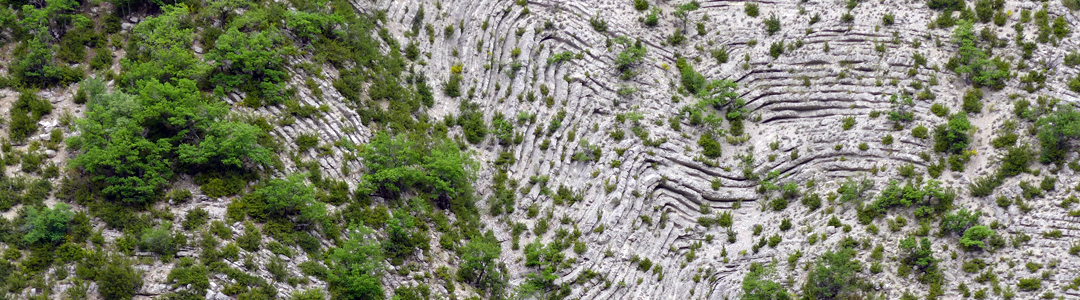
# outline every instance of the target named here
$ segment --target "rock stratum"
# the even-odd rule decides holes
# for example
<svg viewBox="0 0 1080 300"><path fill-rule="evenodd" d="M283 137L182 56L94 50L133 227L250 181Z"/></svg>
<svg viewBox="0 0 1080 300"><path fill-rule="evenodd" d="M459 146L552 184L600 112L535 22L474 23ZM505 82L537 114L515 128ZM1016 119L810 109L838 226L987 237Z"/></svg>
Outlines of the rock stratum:
<svg viewBox="0 0 1080 300"><path fill-rule="evenodd" d="M397 76L359 60L342 63L318 57L324 46L301 34L300 18L232 25L248 15L257 20L262 3L189 2L192 11L177 18L195 20L184 49L211 66L198 83L202 95L228 110L220 119L261 120L277 163L256 166L254 153L244 157L242 169L254 170L233 193L214 193L203 176L226 176L207 166L176 171L156 193L156 200L130 210L148 221L137 227L109 223L98 204L124 198L107 195L98 173L73 159L91 154L81 121L100 102L86 82L99 79L105 90L133 92L140 79L128 79L140 59L128 57L143 24L172 14L168 8L117 2L79 3L68 12L101 24L121 10L120 28L94 51L110 51L115 61L99 71L82 69L82 79L44 86L16 83L28 40L13 30L4 69L12 80L0 103L11 128L24 93L49 101L53 108L22 141L5 131L5 182L18 200L6 210L5 283L14 298L198 298L217 299L274 297L442 299L495 298L626 299L915 299L919 298L1068 299L1080 297L1080 216L1075 195L1080 183L1073 104L1078 94L1074 2L990 1L963 2L795 1L382 1L278 3L279 14L344 9L372 22L368 29L380 55L400 59L404 89L376 95L380 78ZM456 195L420 189L391 193L375 182L371 159L380 133L405 134L390 116L373 116L372 107L394 111L396 94L422 95L416 77L425 78L430 102L405 115L431 127L420 140L446 139L476 163L466 165L478 223L466 223L460 212L440 204ZM420 204L403 199L433 200L403 231L427 237L401 257L384 259L377 277L381 295L348 290L332 275L345 265L333 255L348 245L350 214L359 210L365 221L399 217ZM203 34L215 28L225 38L231 25L247 35L274 31L292 50L281 54L279 85L294 91L283 104L250 102L252 90L206 79L231 70L246 58L229 58L221 36L212 44ZM292 240L274 234L283 221L254 214L250 197L289 198L263 190L276 178L299 178L338 228L290 216ZM61 202L83 217L92 242L69 229L51 244L29 237L38 227L32 207L56 207ZM104 291L101 274L80 269L101 267L104 262L124 261L141 281L127 294ZM499 251L471 275L473 243L486 237ZM391 248L397 230L365 222L376 230L363 237ZM185 240L170 251L155 251L154 229ZM59 252L75 247L89 255L43 259L39 249ZM37 205L27 200L37 182L50 182ZM206 213L204 224L181 225L195 209ZM70 196L82 180L96 201ZM185 283L183 270L199 270L206 279ZM254 249L235 247L261 228ZM58 50L67 38L48 22ZM271 79L247 66L233 73ZM358 25L345 22L322 27L331 32ZM28 167L27 157L45 161L42 169ZM191 165L180 150L174 168ZM176 190L190 190L189 200L176 200ZM314 238L314 246L303 247L299 234ZM331 200L344 188L346 201ZM360 73L361 82L342 79Z"/></svg>

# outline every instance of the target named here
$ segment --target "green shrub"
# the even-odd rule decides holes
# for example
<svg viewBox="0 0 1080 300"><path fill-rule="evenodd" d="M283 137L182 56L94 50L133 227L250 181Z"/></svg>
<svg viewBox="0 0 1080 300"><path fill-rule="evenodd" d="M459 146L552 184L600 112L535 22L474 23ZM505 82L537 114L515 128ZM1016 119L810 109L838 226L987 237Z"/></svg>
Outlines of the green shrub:
<svg viewBox="0 0 1080 300"><path fill-rule="evenodd" d="M317 135L313 133L302 133L297 136L294 142L297 147L297 151L301 153L306 152L310 149L314 148L318 146L319 139Z"/></svg>
<svg viewBox="0 0 1080 300"><path fill-rule="evenodd" d="M647 14L643 23L648 27L653 27L658 25L659 15L661 10L657 7L653 6L648 14Z"/></svg>
<svg viewBox="0 0 1080 300"><path fill-rule="evenodd" d="M759 16L759 9L757 3L750 2L746 2L744 7L744 11L747 15L751 17L755 17Z"/></svg>
<svg viewBox="0 0 1080 300"><path fill-rule="evenodd" d="M930 108L931 112L940 117L944 117L948 115L949 115L950 111L947 107L940 103L935 103Z"/></svg>
<svg viewBox="0 0 1080 300"><path fill-rule="evenodd" d="M166 282L172 284L173 288L187 287L177 293L190 297L197 297L205 295L210 286L208 271L205 266L196 264L191 258L182 258L175 268L169 272Z"/></svg>
<svg viewBox="0 0 1080 300"><path fill-rule="evenodd" d="M721 147L720 143L714 139L711 133L708 132L701 135L698 141L698 145L702 147L702 154L710 158L717 158L722 154Z"/></svg>
<svg viewBox="0 0 1080 300"><path fill-rule="evenodd" d="M911 131L912 136L921 139L925 139L929 137L928 129L921 125L919 125L914 128Z"/></svg>
<svg viewBox="0 0 1080 300"><path fill-rule="evenodd" d="M962 150L966 149L970 142L970 138L966 132L972 127L965 113L959 113L951 116L948 123L937 126L935 130L934 137L935 141L934 148L935 152L943 152L955 154L960 154Z"/></svg>
<svg viewBox="0 0 1080 300"><path fill-rule="evenodd" d="M208 212L201 208L196 208L188 211L185 215L185 217L181 224L185 230L193 230L201 227L206 224L209 216Z"/></svg>
<svg viewBox="0 0 1080 300"><path fill-rule="evenodd" d="M827 251L818 258L809 273L803 288L804 296L817 299L843 298L857 294L860 280L857 275L860 266L854 259L855 251L849 248L841 248L834 251Z"/></svg>
<svg viewBox="0 0 1080 300"><path fill-rule="evenodd" d="M1022 291L1035 291L1041 289L1042 285L1042 279L1037 277L1030 278L1020 278L1017 284L1018 288Z"/></svg>
<svg viewBox="0 0 1080 300"><path fill-rule="evenodd" d="M634 8L639 11L645 11L649 9L649 4L647 0L634 0Z"/></svg>
<svg viewBox="0 0 1080 300"><path fill-rule="evenodd" d="M882 20L882 24L886 26L890 26L894 24L895 20L895 15L891 13L887 13L883 15Z"/></svg>
<svg viewBox="0 0 1080 300"><path fill-rule="evenodd" d="M131 265L127 260L115 257L110 259L109 263L103 265L97 272L95 279L98 284L98 291L104 299L113 300L125 300L132 299L135 295L136 291L142 286L142 277Z"/></svg>
<svg viewBox="0 0 1080 300"><path fill-rule="evenodd" d="M803 205L807 207L811 211L816 210L821 207L822 203L820 196L816 193L811 193L800 200Z"/></svg>
<svg viewBox="0 0 1080 300"><path fill-rule="evenodd" d="M990 230L987 226L972 226L965 231L959 242L962 248L967 251L981 250L986 249L986 244L982 241L991 236L994 235L994 231Z"/></svg>
<svg viewBox="0 0 1080 300"><path fill-rule="evenodd" d="M1037 123L1038 133L1038 137L1042 151L1040 153L1040 161L1046 163L1058 163L1063 161L1069 149L1069 141L1080 137L1080 132L1074 129L1080 122L1080 113L1070 105L1063 105L1053 112L1039 119Z"/></svg>
<svg viewBox="0 0 1080 300"><path fill-rule="evenodd" d="M353 226L349 231L348 237L339 248L330 253L329 258L332 264L328 278L329 289L334 299L358 300L363 299L384 299L383 289L380 280L383 268L382 247L377 240L368 237L375 233L368 228Z"/></svg>
<svg viewBox="0 0 1080 300"><path fill-rule="evenodd" d="M728 49L727 51L726 47L721 47L720 49L712 50L711 53L712 57L717 61L717 64L722 64L728 62L729 56ZM1080 58L1077 59L1080 60Z"/></svg>
<svg viewBox="0 0 1080 300"><path fill-rule="evenodd" d="M12 106L10 112L10 122L8 127L9 133L9 138L13 141L20 142L24 141L29 137L35 134L38 128L37 123L46 115L52 112L53 107L48 100L39 98L32 91L23 91L19 96Z"/></svg>
<svg viewBox="0 0 1080 300"><path fill-rule="evenodd" d="M589 20L590 24L595 31L600 32L602 33L607 31L607 27L608 27L607 21L599 16L599 12L597 12L597 14Z"/></svg>
<svg viewBox="0 0 1080 300"><path fill-rule="evenodd" d="M1002 164L999 170L1001 176L1006 177L1011 177L1028 171L1028 167L1033 159L1031 151L1025 146L1018 147L1010 147L1006 152L1002 160Z"/></svg>
<svg viewBox="0 0 1080 300"><path fill-rule="evenodd" d="M784 44L782 40L778 41L771 44L769 49L770 57L771 55L774 59L779 57L780 55L784 53Z"/></svg>
<svg viewBox="0 0 1080 300"><path fill-rule="evenodd" d="M261 246L262 234L255 225L250 222L246 222L245 227L244 234L236 238L236 244L245 250L250 252L254 252L259 250Z"/></svg>
<svg viewBox="0 0 1080 300"><path fill-rule="evenodd" d="M170 255L174 253L178 250L178 246L172 232L169 228L171 227L171 223L165 222L157 228L148 228L143 230L138 243L138 248L143 251L152 252L161 255Z"/></svg>
<svg viewBox="0 0 1080 300"><path fill-rule="evenodd" d="M772 15L764 21L766 27L766 31L770 37L781 29L781 24L779 18L774 15ZM781 49L783 45L782 40L780 43Z"/></svg>
<svg viewBox="0 0 1080 300"><path fill-rule="evenodd" d="M980 113L982 108L981 100L983 96L981 89L969 89L965 94L963 98L963 102L962 107L965 112L970 113Z"/></svg>
<svg viewBox="0 0 1080 300"><path fill-rule="evenodd" d="M69 205L62 203L57 203L52 209L46 208L39 209L32 207L27 209L25 230L28 230L22 240L28 244L56 244L63 241L68 232L69 227L75 213L71 212Z"/></svg>
<svg viewBox="0 0 1080 300"><path fill-rule="evenodd" d="M754 262L749 266L749 272L745 275L742 283L743 299L792 299L791 295L787 292L783 285L774 281L767 279L775 274L775 266L771 265L765 266L760 263Z"/></svg>

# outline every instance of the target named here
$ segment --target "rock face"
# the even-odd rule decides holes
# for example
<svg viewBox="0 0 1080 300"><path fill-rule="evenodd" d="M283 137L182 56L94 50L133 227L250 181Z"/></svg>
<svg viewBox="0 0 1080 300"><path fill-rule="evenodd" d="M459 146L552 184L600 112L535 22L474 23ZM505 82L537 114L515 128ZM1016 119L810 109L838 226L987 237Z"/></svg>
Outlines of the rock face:
<svg viewBox="0 0 1080 300"><path fill-rule="evenodd" d="M631 1L531 1L522 6L509 1L442 1L440 10L425 1L381 1L372 8L386 10L390 31L402 40L418 41L421 53L428 54L424 71L433 81L445 81L453 64L464 65L463 90L475 88L474 98L486 115L536 114L536 122L520 127L525 141L508 149L516 158L508 173L525 187L512 219L532 226L523 209L535 204L583 231L588 248L570 271L558 274L562 280L572 280L587 269L605 274L610 286L599 280L573 289L570 298L719 299L737 296L749 263L779 260L784 267L776 282L805 281L805 264L847 237L886 247L886 257L898 257L897 241L917 231L918 223L888 231L886 217L872 222L881 232L870 233L856 221L856 204L827 201L823 209L812 211L794 202L782 211L772 211L757 190L760 184L742 172L748 154L753 175L775 176L774 184L797 183L803 195L818 194L824 199L847 180L869 179L874 185L864 201L869 201L892 180L903 180L900 167L911 164L919 174L937 162L932 139L913 138L910 129L921 125L931 129L948 121L929 110L936 102L957 113L970 82L943 68L956 52L951 29L927 29L937 14L921 2L892 3L862 2L849 12L833 1L786 1L759 3L760 17L747 16L744 2L706 1L689 14L685 43L670 46L668 38L682 26L672 14L679 2L653 3L662 10L659 26L647 27L640 21L649 13L636 11ZM960 252L956 235L930 236L947 278L946 298L960 297L954 286L964 282L974 290L987 286L972 282L976 275L960 271L963 261L978 258L991 262L993 273L1032 278L1042 273L1012 267L1010 262L1056 264L1045 283L1059 291L1080 268L1080 260L1066 253L1077 233L1078 218L1055 206L1070 193L1061 189L1077 185L1076 170L1057 167L1058 190L1026 202L1035 209L1027 213L993 204L993 197L973 198L966 189L976 177L994 172L1002 152L989 146L1006 120L1013 119L1010 95L1033 99L1037 93L1070 102L1076 95L1065 86L1066 76L1050 76L1044 89L1028 94L1013 80L998 92L986 88L982 111L968 115L974 127L971 150L977 153L962 171L946 170L936 179L957 192L956 206L983 212L981 224L999 223L1003 237L1031 236L1031 242L990 252ZM696 142L703 129L682 119L680 131L672 128L670 119L697 99L679 94L680 74L675 66L677 56L686 57L706 79L731 79L738 83L738 94L746 101L748 142L723 143L723 153L712 166L694 159L702 155ZM885 258L883 274L864 273L885 288L875 292L897 299L906 291L921 294L929 288L910 277L897 277L895 260ZM610 42L619 37L641 40L649 51L632 79L622 80L614 62L625 46ZM913 101L914 120L897 131L887 114L898 106L890 97L905 93L913 96L925 90L935 97ZM548 176L547 189L564 185L584 195L584 200L570 206L555 206L541 187L524 184L533 175ZM1042 8L1034 2L1008 2L1002 10L1011 12L1005 27L977 24L1002 40L1013 41L1020 10ZM405 37L409 25L421 5L425 10L424 24L459 28L451 35ZM720 210L733 212L735 243L726 243L726 229L698 226L699 217L715 217ZM1042 43L1031 62L1043 61L1054 66L1074 42L1071 34L1057 46ZM1026 174L1007 180L994 196L1019 197L1019 181L1037 182L1046 176ZM632 121L619 122L618 115L639 114L648 139L666 141L650 147L632 133ZM587 144L600 146L602 154L596 162L573 161L572 156ZM432 115L452 114L459 101L439 94ZM663 276L637 270L632 257L647 258L663 269ZM475 149L483 160L492 162L500 150L490 139ZM776 234L783 238L777 246L751 251L758 239ZM1061 3L1048 3L1049 16L1076 20ZM1020 58L1021 49L1011 46L993 50L997 56ZM799 267L787 268L784 259L797 250L804 254ZM774 15L782 27L770 36L763 21ZM502 259L512 265L524 258L520 251L505 251ZM549 65L548 59L566 50L578 57ZM563 110L566 116L557 130L548 134L548 124ZM854 229L825 226L832 214ZM776 58L770 56L770 45L782 41L786 50ZM607 21L606 33L592 29L591 17ZM729 59L721 64L711 53L725 48ZM1046 238L1041 233L1061 229L1064 238ZM870 251L859 251L858 259L870 265ZM795 225L785 232L777 228L784 218ZM888 215L914 219L908 209ZM894 15L895 24L882 25L884 14ZM1026 258L1025 253L1056 253L1052 256ZM490 226L507 229L506 222L491 219ZM1033 24L1022 31L1030 39L1037 30ZM625 139L612 139L612 131L628 132ZM823 234L824 240L808 243L808 235ZM1038 144L1030 135L1022 135L1020 143ZM850 129L843 129L845 117L855 120ZM699 21L705 27L702 35L693 29ZM752 231L759 223L765 230L758 236ZM853 22L841 21L847 12L854 16ZM1077 297L1075 289L1060 293ZM530 271L512 266L517 274ZM626 96L619 90L634 89Z"/></svg>
<svg viewBox="0 0 1080 300"><path fill-rule="evenodd" d="M511 224L519 222L532 229L546 215L553 229L580 230L586 252L563 251L573 265L557 273L556 284L574 282L583 274L595 272L602 276L572 285L569 299L727 299L741 296L743 279L752 263L778 264L773 280L800 294L812 261L848 237L861 244L856 258L866 267L879 262L885 271L875 274L864 268L860 275L876 285L871 293L895 300L907 292L923 295L930 287L911 276L899 276L899 241L921 231L912 209L895 209L866 226L858 222L858 207L894 181L910 181L904 170L909 165L920 180L936 180L956 191L955 207L983 211L979 223L990 225L1011 243L994 251L961 251L958 234L928 232L945 278L944 299L961 298L960 283L974 291L998 286L961 269L965 261L981 258L1007 291L1018 291L1017 278L1043 278L1040 290L1016 292L1019 298L1034 298L1050 291L1066 298L1080 297L1073 280L1080 272L1080 259L1068 253L1080 233L1080 220L1063 201L1080 182L1076 169L1035 163L1031 172L1008 178L990 197L971 197L967 186L997 169L1005 150L990 146L1008 122L1018 122L1019 145L1039 143L1027 130L1036 125L1013 116L1013 101L1044 96L1072 104L1078 96L1066 85L1077 71L1060 65L1064 54L1077 46L1073 32L1053 44L1039 44L1031 59L1022 60L1023 50L1013 44L1021 10L1041 10L1040 2L1006 2L1002 10L1010 12L1005 26L975 25L1009 45L992 50L996 56L1026 61L1029 70L1048 71L1045 87L1032 93L1022 89L1019 80L1009 80L1002 90L983 89L982 110L968 115L973 126L970 162L932 178L927 170L943 166L930 138L913 137L911 129L920 126L932 129L949 121L931 110L934 103L958 113L971 82L944 68L957 51L950 28L928 28L938 14L922 2L862 2L849 11L836 1L792 0L757 3L760 16L747 16L745 2L705 1L688 13L684 41L673 46L670 37L685 26L672 14L681 2L650 3L660 9L658 26L643 25L649 11L638 11L631 0L550 1L444 0L354 1L360 11L385 11L384 28L404 45L415 41L422 62L411 65L437 86L448 80L453 66L461 65L463 96L454 98L436 91L435 106L427 111L434 120L456 115L462 100L477 104L489 123L498 112L516 123L522 142L503 147L492 137L470 148L478 161L476 190L480 199L493 199L494 162L503 151L515 158L507 169L510 179L520 182L514 214L483 218L503 244L501 260L510 272L510 286L520 286L534 270L524 266L524 252L512 249ZM303 134L316 134L320 140L366 144L374 132L331 84L339 71L327 66L317 78L293 69L290 85L297 88L302 104L326 109L320 117L301 119L273 130L289 151L296 151L295 139ZM683 91L678 58L684 58L708 80L732 79L745 103L745 135L720 137L721 155L706 159L698 142L706 127L691 123L684 110L699 100ZM364 165L335 149L317 159L323 175L357 185ZM151 298L177 289L166 278L176 262L158 263L141 268L145 276L138 298ZM160 205L179 216L196 207L207 210L211 220L224 220L229 199L212 199L197 193L194 201L181 205ZM648 52L628 79L615 67L623 39L641 42ZM1022 198L1021 182L1038 183L1048 177L1056 178L1056 188L1019 205L1001 207L994 198ZM265 249L249 256L259 267L276 258L283 261L289 274L302 274L298 266L309 258L278 256ZM283 107L245 108L240 94L225 97L237 113L272 117L283 113ZM858 201L841 202L835 191L848 181L873 183ZM899 125L888 114L901 106L893 95L913 95L913 120ZM763 188L765 182L798 187L785 207L777 210L772 201L786 196ZM326 283L314 278L301 284L274 283L282 297L307 288L326 288ZM388 292L419 280L390 270L383 280ZM221 291L234 282L218 275L204 295L207 299L230 299ZM1062 16L1072 26L1078 21L1060 2L1046 2L1050 17ZM42 95L79 115L68 92ZM557 206L552 197L563 186L582 200ZM417 260L433 267L450 259L440 249ZM728 212L734 220L729 228L701 224ZM552 241L556 230L537 236L527 230L520 242ZM798 201L815 194L825 203L813 210ZM9 110L17 93L1 92L0 109ZM61 165L69 154L48 149L46 158ZM60 124L56 113L39 123L46 131ZM774 16L781 28L770 35L764 21ZM1029 22L1021 31L1030 41L1038 27ZM872 259L870 248L884 246L884 259ZM475 292L461 284L455 294L463 299ZM593 160L574 159L580 152L601 153ZM251 274L272 281L269 271L256 268ZM133 16L120 25L126 31L141 19ZM198 258L197 249L183 249L179 256ZM607 22L605 31L595 30L590 20ZM776 235L780 242L764 247L758 243ZM642 271L637 261L646 259L656 267ZM111 242L122 234L106 229L105 238ZM551 60L565 51L573 55L566 61ZM783 48L782 55L769 55L774 43ZM527 217L530 206L538 208L540 217ZM895 24L881 24L885 14L894 16ZM410 32L413 21L423 24L421 32ZM229 261L230 268L244 269L244 262ZM242 234L245 225L234 223L233 232ZM1042 269L1022 267L1029 262L1044 265ZM793 224L787 231L779 228L785 220ZM436 293L446 294L444 287L432 285ZM414 21L421 6L426 14ZM299 170L286 160L286 170ZM835 217L842 225L827 225ZM463 135L458 127L450 135Z"/></svg>

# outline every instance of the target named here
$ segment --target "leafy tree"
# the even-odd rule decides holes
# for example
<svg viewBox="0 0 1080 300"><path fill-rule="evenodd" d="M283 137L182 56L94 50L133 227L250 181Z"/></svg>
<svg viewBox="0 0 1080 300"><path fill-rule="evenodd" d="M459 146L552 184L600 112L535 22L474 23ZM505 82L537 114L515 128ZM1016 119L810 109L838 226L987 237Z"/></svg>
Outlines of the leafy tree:
<svg viewBox="0 0 1080 300"><path fill-rule="evenodd" d="M37 129L37 123L47 114L51 113L53 107L48 100L39 98L32 91L23 91L18 98L13 104L10 111L10 117L9 136L12 140L21 142L26 140L30 136L36 133Z"/></svg>
<svg viewBox="0 0 1080 300"><path fill-rule="evenodd" d="M700 5L699 1L693 0L692 1L677 6L673 14L676 18L682 21L681 31L684 33L686 32L686 25L688 21L689 15L690 12L698 9Z"/></svg>
<svg viewBox="0 0 1080 300"><path fill-rule="evenodd" d="M812 299L843 299L843 295L850 295L857 292L857 288L858 280L856 276L857 271L861 268L855 259L855 250L843 247L835 251L828 251L821 256L815 263L812 270L811 270L803 287L804 294Z"/></svg>
<svg viewBox="0 0 1080 300"><path fill-rule="evenodd" d="M954 31L954 40L959 46L956 57L950 60L948 66L959 74L964 75L977 87L982 86L986 86L998 90L1004 87L1005 81L1009 79L1009 67L1008 63L997 58L990 60L985 52L976 45L977 38L972 28L973 22L966 20L962 20Z"/></svg>
<svg viewBox="0 0 1080 300"><path fill-rule="evenodd" d="M633 76L634 73L632 68L642 62L648 50L641 44L640 38L632 45L627 45L626 49L619 53L615 60L616 68L623 73L623 78L627 79Z"/></svg>
<svg viewBox="0 0 1080 300"><path fill-rule="evenodd" d="M502 273L497 266L498 259L501 253L501 246L490 229L483 237L477 237L472 239L463 247L459 251L463 260L458 269L458 276L461 280L489 293L489 298L500 298L500 293L506 283Z"/></svg>
<svg viewBox="0 0 1080 300"><path fill-rule="evenodd" d="M26 223L22 228L26 233L23 237L23 241L28 244L57 244L63 241L67 234L70 223L74 217L74 213L70 209L69 205L62 203L57 203L52 209L44 208L40 209L33 207L27 209Z"/></svg>
<svg viewBox="0 0 1080 300"><path fill-rule="evenodd" d="M247 33L241 33L236 27L232 27L217 39L215 48L209 51L207 57L215 62L214 69L218 71L211 77L212 81L227 88L239 88L248 93L260 97L270 104L279 104L284 102L284 82L287 75L284 68L283 46L281 41L280 34L276 29Z"/></svg>
<svg viewBox="0 0 1080 300"><path fill-rule="evenodd" d="M176 145L196 140L215 119L227 110L219 104L212 104L199 93L193 81L181 78L175 85L168 83L161 83L152 78L143 83L143 87L137 96L116 92L105 94L98 91L88 93L86 117L76 122L80 135L69 140L69 148L81 152L70 162L87 172L93 181L101 185L101 191L106 196L130 204L145 204L155 201L161 190L174 174L172 166Z"/></svg>
<svg viewBox="0 0 1080 300"><path fill-rule="evenodd" d="M967 147L970 142L970 138L966 132L972 127L965 113L962 112L952 115L949 119L948 123L937 126L934 135L935 141L934 150L938 152L942 152L958 154Z"/></svg>
<svg viewBox="0 0 1080 300"><path fill-rule="evenodd" d="M990 236L994 235L994 231L985 226L980 225L968 228L960 240L961 247L968 251L985 249L986 247L983 241Z"/></svg>
<svg viewBox="0 0 1080 300"><path fill-rule="evenodd" d="M913 235L906 238L900 241L899 246L900 249L904 255L903 260L906 264L924 271L934 267L938 260L933 257L933 253L929 239L924 236L918 243Z"/></svg>
<svg viewBox="0 0 1080 300"><path fill-rule="evenodd" d="M431 249L427 231L416 230L417 220L403 209L398 209L388 221L386 225L386 233L387 237L386 241L383 245L385 255L394 260L393 264L397 265L398 263L414 253L418 249L427 250ZM424 204L419 204L415 206L421 206Z"/></svg>
<svg viewBox="0 0 1080 300"><path fill-rule="evenodd" d="M966 209L960 209L959 211L949 214L942 219L941 227L944 232L951 232L959 234L963 233L973 226L978 225L978 220L982 213L981 211L971 212Z"/></svg>
<svg viewBox="0 0 1080 300"><path fill-rule="evenodd" d="M314 188L304 182L304 177L300 174L295 174L283 179L271 179L243 197L245 207L252 216L259 220L287 220L300 224L313 224L325 220L326 210L325 205L316 201Z"/></svg>
<svg viewBox="0 0 1080 300"><path fill-rule="evenodd" d="M188 25L191 20L189 9L183 4L162 7L164 12L160 15L146 18L133 28L127 45L125 58L121 62L122 69L126 72L121 73L119 85L129 92L135 93L139 91L144 82L149 82L152 78L163 83L177 83L181 79L200 80L210 68L197 57L191 49L194 38L194 28Z"/></svg>
<svg viewBox="0 0 1080 300"><path fill-rule="evenodd" d="M197 145L187 144L181 144L178 149L179 161L187 164L209 166L223 165L241 169L247 166L270 166L273 154L271 150L259 144L258 139L266 134L262 128L245 123L235 122L218 122L212 124L207 128L205 137Z"/></svg>
<svg viewBox="0 0 1080 300"><path fill-rule="evenodd" d="M17 47L9 68L9 73L16 84L26 87L39 88L45 88L75 82L81 80L83 71L64 66L55 66L53 53L57 52L49 45L55 41L51 31L56 28L49 26L54 24L59 25L69 18L66 13L71 11L75 3L67 1L48 1L48 5L43 10L31 5L22 5L19 15L23 17L13 24L5 25L16 29L16 35L24 39L25 48Z"/></svg>
<svg viewBox="0 0 1080 300"><path fill-rule="evenodd" d="M750 265L749 271L744 277L742 285L743 292L742 299L747 300L779 300L792 299L791 296L780 283L766 279L775 272L775 265L766 266L755 262Z"/></svg>
<svg viewBox="0 0 1080 300"><path fill-rule="evenodd" d="M1037 123L1038 133L1037 135L1041 145L1040 161L1046 163L1059 163L1063 161L1069 149L1069 141L1080 137L1080 113L1072 105L1063 105L1053 112L1039 119Z"/></svg>
<svg viewBox="0 0 1080 300"><path fill-rule="evenodd" d="M142 278L125 258L114 257L99 270L94 278L98 284L98 290L101 296L107 300L123 300L132 299L137 291L142 285Z"/></svg>
<svg viewBox="0 0 1080 300"><path fill-rule="evenodd" d="M380 280L383 269L383 253L378 241L374 239L374 232L370 229L361 225L350 227L348 237L341 247L333 250L328 257L332 264L328 280L333 299L350 299L361 300L385 298Z"/></svg>
<svg viewBox="0 0 1080 300"><path fill-rule="evenodd" d="M376 193L389 198L397 198L402 192L410 190L422 192L430 196L438 207L450 209L460 217L474 212L476 208L472 201L472 170L474 163L468 153L464 153L454 144L445 140L418 142L403 135L395 136L380 132L364 147L363 156L368 172L362 176L364 182L359 189L364 193Z"/></svg>

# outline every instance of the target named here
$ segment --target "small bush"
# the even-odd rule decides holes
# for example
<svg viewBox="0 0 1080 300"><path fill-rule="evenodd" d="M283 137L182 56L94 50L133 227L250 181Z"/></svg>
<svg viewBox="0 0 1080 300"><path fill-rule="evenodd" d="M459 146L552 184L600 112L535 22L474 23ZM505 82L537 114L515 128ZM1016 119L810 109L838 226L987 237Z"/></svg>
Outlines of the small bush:
<svg viewBox="0 0 1080 300"><path fill-rule="evenodd" d="M757 3L747 2L744 7L744 11L747 15L751 17L755 17L759 16L759 9Z"/></svg>
<svg viewBox="0 0 1080 300"><path fill-rule="evenodd" d="M606 32L608 28L608 24L607 21L599 16L599 12L597 12L597 13L594 17L589 20L590 24L595 31L600 32Z"/></svg>
<svg viewBox="0 0 1080 300"><path fill-rule="evenodd" d="M780 55L784 53L784 44L782 40L781 41L775 42L770 45L770 49L769 50L770 54L774 59L779 57Z"/></svg>
<svg viewBox="0 0 1080 300"><path fill-rule="evenodd" d="M201 227L206 224L209 216L208 212L201 208L196 208L187 212L184 219L181 224L185 230L193 230L197 228Z"/></svg>
<svg viewBox="0 0 1080 300"><path fill-rule="evenodd" d="M912 129L911 132L912 136L920 139L924 139L929 138L929 132L927 128L925 126L919 125Z"/></svg>
<svg viewBox="0 0 1080 300"><path fill-rule="evenodd" d="M883 15L882 20L882 24L886 26L890 26L894 24L895 20L895 15L891 13L887 13Z"/></svg>
<svg viewBox="0 0 1080 300"><path fill-rule="evenodd" d="M982 108L981 100L983 96L981 89L975 88L976 89L971 89L966 92L963 98L962 108L965 112L972 113L980 113Z"/></svg>
<svg viewBox="0 0 1080 300"><path fill-rule="evenodd" d="M110 262L105 264L97 273L94 279L98 284L98 291L104 299L115 300L125 300L132 299L135 295L136 291L142 286L142 276L132 267L130 263L121 258L113 258Z"/></svg>
<svg viewBox="0 0 1080 300"><path fill-rule="evenodd" d="M775 15L772 15L764 21L766 28L766 32L771 36L777 32L781 29L781 24L779 20ZM781 46L783 45L781 41Z"/></svg>
<svg viewBox="0 0 1080 300"><path fill-rule="evenodd" d="M236 241L237 245L244 249L250 252L254 252L259 250L261 246L262 235L256 227L252 223L248 222L245 225L244 235L239 236Z"/></svg>
<svg viewBox="0 0 1080 300"><path fill-rule="evenodd" d="M856 122L855 118L850 116L842 119L842 124L843 130L848 130L852 129Z"/></svg>
<svg viewBox="0 0 1080 300"><path fill-rule="evenodd" d="M639 11L645 11L649 9L649 4L647 0L634 0L634 8Z"/></svg>

